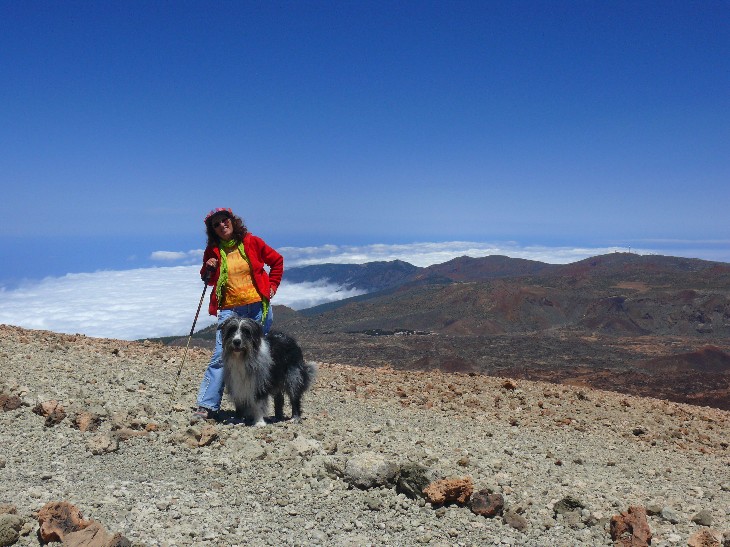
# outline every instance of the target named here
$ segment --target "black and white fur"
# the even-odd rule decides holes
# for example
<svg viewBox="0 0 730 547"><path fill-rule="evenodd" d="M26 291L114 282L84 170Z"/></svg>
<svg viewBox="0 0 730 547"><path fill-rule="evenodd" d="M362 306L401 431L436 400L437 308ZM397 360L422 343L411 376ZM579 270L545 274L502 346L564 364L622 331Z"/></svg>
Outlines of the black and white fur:
<svg viewBox="0 0 730 547"><path fill-rule="evenodd" d="M304 361L301 348L295 340L282 332L272 331L264 336L262 326L254 320L233 315L217 327L221 332L223 349L224 379L226 390L235 407L237 416L251 418L256 426L265 426L264 417L267 409L269 396L273 396L275 409L275 419L283 420L284 392L289 398L292 409L292 419L298 421L301 417L301 400L304 393L313 383L316 373L315 365Z"/></svg>

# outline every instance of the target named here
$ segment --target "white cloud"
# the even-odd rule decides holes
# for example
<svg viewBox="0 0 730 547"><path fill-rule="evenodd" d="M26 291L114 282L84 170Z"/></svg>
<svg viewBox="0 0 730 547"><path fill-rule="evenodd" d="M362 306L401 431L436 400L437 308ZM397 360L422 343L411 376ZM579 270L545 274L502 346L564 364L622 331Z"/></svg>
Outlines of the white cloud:
<svg viewBox="0 0 730 547"><path fill-rule="evenodd" d="M199 249L197 250L192 250L183 252L181 251L155 251L150 254L150 259L154 261L169 262L181 262L188 263L199 262L202 258L203 254L203 250Z"/></svg>
<svg viewBox="0 0 730 547"><path fill-rule="evenodd" d="M284 280L278 290L273 302L286 305L294 309L304 309L325 303L340 300L362 294L365 292L354 289L349 289L331 284L323 280L315 282L309 282L292 284L288 283Z"/></svg>
<svg viewBox="0 0 730 547"><path fill-rule="evenodd" d="M30 328L69 333L81 333L91 336L127 339L189 333L203 288L196 265L71 274L56 278L50 277L37 282L26 282L17 288L0 292L0 322ZM207 302L203 302L196 329L212 323L213 318L207 314Z"/></svg>
<svg viewBox="0 0 730 547"><path fill-rule="evenodd" d="M72 274L61 277L51 277L35 282L26 282L14 290L0 289L0 324L10 324L27 328L69 333L81 333L89 336L133 340L138 338L188 334L190 330L204 287L200 280L197 265ZM283 282L273 302L300 309L361 294L357 291L344 289L324 282L295 284ZM196 325L197 330L213 323L215 319L208 314L208 302L211 288L207 288Z"/></svg>
<svg viewBox="0 0 730 547"><path fill-rule="evenodd" d="M126 339L187 334L190 330L203 289L199 276L200 251L173 252L152 253L159 260L181 260L195 264L189 265L69 274L62 277L50 277L36 282L28 281L13 289L0 288L0 322L30 328L69 333L82 333L90 336ZM510 242L496 243L453 242L388 245L296 247L279 248L287 267L327 263L360 263L399 259L421 267L444 262L459 256L505 255L551 263L568 263L621 249L610 247L575 248L566 247L523 246ZM288 284L286 276L273 302L300 309L361 294L323 281L311 283ZM195 330L213 323L214 319L207 312L209 289L207 289ZM655 253L655 250L631 249L639 253Z"/></svg>

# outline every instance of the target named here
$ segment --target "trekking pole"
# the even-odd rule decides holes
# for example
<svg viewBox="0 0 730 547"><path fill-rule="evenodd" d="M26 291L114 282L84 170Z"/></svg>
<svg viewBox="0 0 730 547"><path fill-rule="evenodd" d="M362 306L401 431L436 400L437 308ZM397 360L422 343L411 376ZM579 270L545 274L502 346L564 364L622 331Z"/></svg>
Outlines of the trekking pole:
<svg viewBox="0 0 730 547"><path fill-rule="evenodd" d="M208 280L213 270L209 267L203 279L204 285L204 289L200 299L193 323L190 331L182 361L178 369L177 374L170 397L170 404L172 404L177 385L182 369L184 365L191 340L194 330L205 295L208 285Z"/></svg>

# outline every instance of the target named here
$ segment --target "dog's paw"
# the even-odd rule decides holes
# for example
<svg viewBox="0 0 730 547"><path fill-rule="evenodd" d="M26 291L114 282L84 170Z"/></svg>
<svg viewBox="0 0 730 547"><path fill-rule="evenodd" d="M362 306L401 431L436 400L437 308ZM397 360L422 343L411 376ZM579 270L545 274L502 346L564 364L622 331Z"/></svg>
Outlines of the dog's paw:
<svg viewBox="0 0 730 547"><path fill-rule="evenodd" d="M254 426L257 427L263 427L267 425L264 419L262 418L254 423Z"/></svg>

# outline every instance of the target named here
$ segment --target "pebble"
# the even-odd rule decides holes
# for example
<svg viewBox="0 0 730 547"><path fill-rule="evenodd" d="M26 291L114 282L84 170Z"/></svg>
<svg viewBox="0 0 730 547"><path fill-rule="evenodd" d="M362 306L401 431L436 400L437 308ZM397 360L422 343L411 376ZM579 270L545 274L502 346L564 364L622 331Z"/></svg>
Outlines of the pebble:
<svg viewBox="0 0 730 547"><path fill-rule="evenodd" d="M670 507L665 507L660 511L661 518L673 524L677 524L680 521L678 513Z"/></svg>
<svg viewBox="0 0 730 547"><path fill-rule="evenodd" d="M707 510L702 510L694 515L691 520L695 523L701 526L711 527L713 525L713 521L712 514Z"/></svg>

